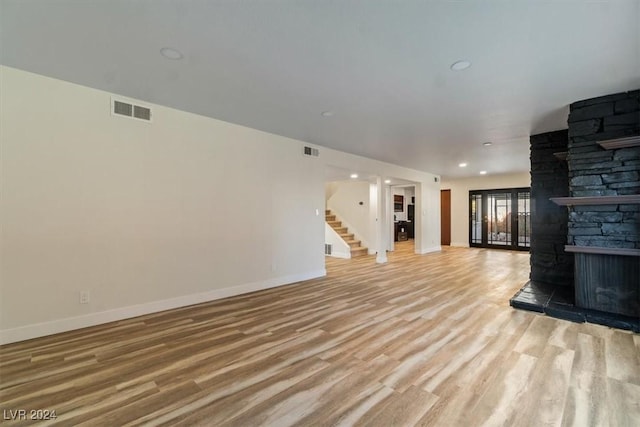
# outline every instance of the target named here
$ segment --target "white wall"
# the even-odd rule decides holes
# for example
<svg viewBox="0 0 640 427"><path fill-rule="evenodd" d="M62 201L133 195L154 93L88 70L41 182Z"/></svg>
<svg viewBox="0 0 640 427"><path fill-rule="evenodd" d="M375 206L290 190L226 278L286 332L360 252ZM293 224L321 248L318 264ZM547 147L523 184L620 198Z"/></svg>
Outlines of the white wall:
<svg viewBox="0 0 640 427"><path fill-rule="evenodd" d="M153 124L110 115L110 93L0 66L0 343L12 342L297 281L324 275L324 169L327 164L423 183L424 211L439 211L439 200L428 196L434 190L433 175L321 147L320 159L302 156L303 142L160 106L153 106ZM428 221L416 241L416 252L422 253L439 235L439 229ZM91 303L79 305L79 292L88 289Z"/></svg>
<svg viewBox="0 0 640 427"><path fill-rule="evenodd" d="M302 155L302 142L159 106L153 106L153 124L110 115L110 94L5 67L1 70L1 192L0 329L5 342L137 314L324 275L324 165ZM90 290L91 303L79 305L79 291Z"/></svg>
<svg viewBox="0 0 640 427"><path fill-rule="evenodd" d="M332 246L332 251L331 255L325 255L328 256L346 259L350 259L351 257L350 247L340 236L334 229L325 222L325 244L328 244Z"/></svg>
<svg viewBox="0 0 640 427"><path fill-rule="evenodd" d="M416 198L415 209L416 215L415 222L416 234L414 244L416 254L423 254L440 250L440 176L429 173L407 168L325 148L319 146L321 158L325 164L345 170L356 170L363 176L379 176L383 178L395 178L415 183L415 192ZM392 205L393 200L382 201ZM391 208L391 222L393 217ZM393 230L390 225L389 230Z"/></svg>
<svg viewBox="0 0 640 427"><path fill-rule="evenodd" d="M458 246L469 247L469 191L475 190L494 189L501 189L523 187L530 187L530 176L529 171L525 173L494 175L447 181L442 182L442 190L451 189L451 246Z"/></svg>
<svg viewBox="0 0 640 427"><path fill-rule="evenodd" d="M416 222L415 227L419 227L420 233L415 235L415 252L423 254L442 250L440 244L441 240L440 201L440 183L433 180L416 185L416 189L415 218Z"/></svg>
<svg viewBox="0 0 640 427"><path fill-rule="evenodd" d="M343 226L348 227L350 232L355 234L356 239L362 241L362 246L370 247L375 240L375 229L370 229L370 184L365 181L341 181L328 184L326 188L334 190L327 200L327 208L337 215L337 219L343 222Z"/></svg>

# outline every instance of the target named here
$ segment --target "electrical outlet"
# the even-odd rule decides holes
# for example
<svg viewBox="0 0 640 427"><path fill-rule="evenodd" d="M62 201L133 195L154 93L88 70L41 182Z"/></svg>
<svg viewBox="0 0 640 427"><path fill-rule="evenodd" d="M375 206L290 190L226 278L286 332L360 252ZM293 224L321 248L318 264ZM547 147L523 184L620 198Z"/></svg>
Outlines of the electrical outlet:
<svg viewBox="0 0 640 427"><path fill-rule="evenodd" d="M80 292L79 303L82 304L88 304L90 301L90 294L88 290L86 290Z"/></svg>

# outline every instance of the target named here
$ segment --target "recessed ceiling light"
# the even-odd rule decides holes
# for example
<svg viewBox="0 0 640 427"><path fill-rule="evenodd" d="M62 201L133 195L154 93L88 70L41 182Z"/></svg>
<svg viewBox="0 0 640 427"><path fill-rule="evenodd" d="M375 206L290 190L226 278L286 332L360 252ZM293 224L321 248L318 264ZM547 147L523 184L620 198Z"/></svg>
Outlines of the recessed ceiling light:
<svg viewBox="0 0 640 427"><path fill-rule="evenodd" d="M358 174L354 173L350 175L350 178L354 179L358 178Z"/></svg>
<svg viewBox="0 0 640 427"><path fill-rule="evenodd" d="M458 166L462 168L467 167L468 164L466 163L460 163Z"/></svg>
<svg viewBox="0 0 640 427"><path fill-rule="evenodd" d="M491 146L492 144L492 142L488 141L486 142L485 143L484 141L483 146Z"/></svg>
<svg viewBox="0 0 640 427"><path fill-rule="evenodd" d="M168 47L164 47L160 49L160 51L161 55L168 59L175 60L179 60L183 58L183 54L179 51L175 49Z"/></svg>
<svg viewBox="0 0 640 427"><path fill-rule="evenodd" d="M450 69L454 71L459 71L464 70L470 67L471 66L471 62L467 60L461 60L454 62L450 67Z"/></svg>
<svg viewBox="0 0 640 427"><path fill-rule="evenodd" d="M334 114L334 112L332 111L324 111L320 114L324 117L332 117Z"/></svg>
<svg viewBox="0 0 640 427"><path fill-rule="evenodd" d="M483 171L485 170L478 172L482 175L486 175L487 173L487 171Z"/></svg>
<svg viewBox="0 0 640 427"><path fill-rule="evenodd" d="M390 184L391 182L391 180L389 179L387 179L383 182L386 184Z"/></svg>

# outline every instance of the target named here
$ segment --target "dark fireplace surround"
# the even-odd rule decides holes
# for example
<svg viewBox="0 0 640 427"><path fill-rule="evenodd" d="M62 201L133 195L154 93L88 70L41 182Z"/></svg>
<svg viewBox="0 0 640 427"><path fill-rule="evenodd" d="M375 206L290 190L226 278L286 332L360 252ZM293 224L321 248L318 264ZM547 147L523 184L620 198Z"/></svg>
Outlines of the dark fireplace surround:
<svg viewBox="0 0 640 427"><path fill-rule="evenodd" d="M545 313L551 316L581 322L586 321L640 332L640 89L576 102L570 105L568 129L531 136L531 269L530 280L511 300L511 306Z"/></svg>

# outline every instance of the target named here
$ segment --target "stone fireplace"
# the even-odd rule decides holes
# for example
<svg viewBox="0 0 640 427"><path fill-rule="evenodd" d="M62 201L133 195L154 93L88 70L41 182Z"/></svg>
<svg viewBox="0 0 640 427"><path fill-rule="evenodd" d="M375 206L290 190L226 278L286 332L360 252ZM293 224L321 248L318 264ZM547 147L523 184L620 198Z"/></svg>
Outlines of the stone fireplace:
<svg viewBox="0 0 640 427"><path fill-rule="evenodd" d="M531 280L510 302L515 307L529 309L576 321L587 321L640 331L640 90L578 101L571 104L567 130L531 136L532 218L531 264Z"/></svg>
<svg viewBox="0 0 640 427"><path fill-rule="evenodd" d="M570 198L555 200L559 204L568 206L569 215L568 222L569 229L567 249L575 254L575 290L576 306L633 317L640 317L640 91L633 91L576 102L570 105L569 124L568 161Z"/></svg>

